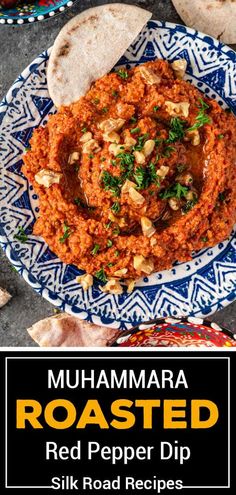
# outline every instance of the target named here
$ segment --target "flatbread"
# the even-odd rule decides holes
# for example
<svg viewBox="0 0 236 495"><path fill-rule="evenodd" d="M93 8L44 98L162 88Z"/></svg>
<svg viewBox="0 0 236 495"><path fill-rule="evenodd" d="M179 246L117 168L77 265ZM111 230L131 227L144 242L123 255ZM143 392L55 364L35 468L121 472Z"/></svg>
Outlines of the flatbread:
<svg viewBox="0 0 236 495"><path fill-rule="evenodd" d="M8 303L12 296L4 289L0 288L0 308L7 304Z"/></svg>
<svg viewBox="0 0 236 495"><path fill-rule="evenodd" d="M117 335L117 330L102 326L95 325L79 319L80 318L63 313L47 318L36 323L30 328L28 329L28 333L37 344L41 347L104 347L108 345L111 340Z"/></svg>
<svg viewBox="0 0 236 495"><path fill-rule="evenodd" d="M175 7L178 13L187 26L188 26L208 34L228 44L236 43L236 0L172 0Z"/></svg>
<svg viewBox="0 0 236 495"><path fill-rule="evenodd" d="M153 15L148 11L132 5L116 3L99 6L86 10L67 23L60 32L54 43L48 65L47 77L49 93L54 103L58 108L62 105L68 105L76 101L87 92L94 81L108 73L114 66Z"/></svg>

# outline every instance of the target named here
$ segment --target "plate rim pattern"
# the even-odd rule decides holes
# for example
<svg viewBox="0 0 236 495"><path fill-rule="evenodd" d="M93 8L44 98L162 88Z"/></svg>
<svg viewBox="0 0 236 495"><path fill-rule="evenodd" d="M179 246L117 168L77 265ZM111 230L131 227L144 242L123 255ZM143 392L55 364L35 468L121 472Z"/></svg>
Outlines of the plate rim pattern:
<svg viewBox="0 0 236 495"><path fill-rule="evenodd" d="M151 318L160 316L177 316L171 312L168 314L153 314L150 310L150 315L146 313L143 318L139 316L131 322L118 313L118 318L110 318L108 314L95 313L89 304L85 308L68 304L64 297L64 301L59 294L52 293L48 288L44 286L32 276L30 268L28 269L19 260L15 261L14 252L11 247L11 242L7 237L7 235L0 232L0 246L2 247L11 263L33 289L51 303L66 312L95 323L122 329L128 328L143 321L147 320L147 315ZM32 62L28 66L15 81L5 97L0 104L0 115L5 115L10 103L16 96L19 89L23 86L34 70L34 68L39 66L47 60L50 52L50 48L42 53ZM171 23L151 20L148 24L157 26L155 28L165 28L181 32L204 40L208 38L213 46L226 53L236 61L236 54L228 47L215 39L184 26ZM217 309L223 308L236 299L236 276L235 281L234 290L231 289L227 296L219 297L216 302L205 307L205 313L200 307L194 308L190 306L190 310L187 314L196 316L209 315ZM221 261L221 252L204 267L207 269L209 265L214 271L214 264ZM233 243L234 237L228 242L227 246L234 251L234 264L236 261L236 251ZM138 292L145 297L145 290L147 290L146 286L137 288L135 292ZM119 65L130 62L123 56ZM160 283L160 287L165 286L168 288L169 283L164 284ZM191 276L186 277L190 282ZM183 282L183 276L179 282ZM118 299L116 304L120 305ZM142 296L140 299L142 305Z"/></svg>

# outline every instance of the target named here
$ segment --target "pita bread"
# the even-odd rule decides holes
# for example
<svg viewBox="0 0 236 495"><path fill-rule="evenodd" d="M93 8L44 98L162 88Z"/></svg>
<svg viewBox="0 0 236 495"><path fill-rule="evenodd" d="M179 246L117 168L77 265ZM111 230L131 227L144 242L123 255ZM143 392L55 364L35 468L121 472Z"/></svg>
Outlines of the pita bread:
<svg viewBox="0 0 236 495"><path fill-rule="evenodd" d="M100 6L86 10L67 23L60 32L54 43L49 61L47 76L49 93L54 103L58 108L62 105L68 105L76 101L87 92L94 81L108 73L114 66L140 32L152 15L149 11L131 5L115 3Z"/></svg>
<svg viewBox="0 0 236 495"><path fill-rule="evenodd" d="M228 44L236 43L236 0L172 0L176 10L187 26L191 27L208 34Z"/></svg>
<svg viewBox="0 0 236 495"><path fill-rule="evenodd" d="M12 296L4 289L0 288L0 308L7 304L8 303Z"/></svg>
<svg viewBox="0 0 236 495"><path fill-rule="evenodd" d="M103 347L108 345L110 340L114 338L117 334L117 330L92 324L75 317L62 313L57 315L47 318L36 323L30 328L28 329L28 333L37 344L41 347Z"/></svg>

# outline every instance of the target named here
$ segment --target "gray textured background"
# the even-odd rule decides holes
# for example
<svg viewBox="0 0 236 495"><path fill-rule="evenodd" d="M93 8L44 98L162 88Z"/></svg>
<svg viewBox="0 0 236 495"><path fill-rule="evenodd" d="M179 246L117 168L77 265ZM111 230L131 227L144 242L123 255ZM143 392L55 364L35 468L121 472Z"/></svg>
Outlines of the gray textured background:
<svg viewBox="0 0 236 495"><path fill-rule="evenodd" d="M1 49L0 72L0 99L3 97L19 73L42 51L52 45L55 38L62 26L77 13L87 8L109 2L103 1L82 1L78 0L76 5L63 14L49 20L25 26L0 26L0 45ZM25 330L35 322L45 317L53 314L53 306L36 294L17 273L13 271L4 255L0 250L0 286L5 287L13 296L11 302L0 311L0 346L31 346L35 345ZM153 12L154 18L167 21L181 23L180 19L173 6L171 0L141 0L135 1L129 0L128 2L148 9ZM214 315L212 319L236 331L236 302Z"/></svg>

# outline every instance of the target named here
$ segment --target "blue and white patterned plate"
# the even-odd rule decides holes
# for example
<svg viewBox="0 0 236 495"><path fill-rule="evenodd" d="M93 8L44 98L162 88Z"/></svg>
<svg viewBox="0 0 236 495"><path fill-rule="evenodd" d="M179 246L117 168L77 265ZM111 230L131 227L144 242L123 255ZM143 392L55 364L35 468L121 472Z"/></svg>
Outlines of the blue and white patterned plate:
<svg viewBox="0 0 236 495"><path fill-rule="evenodd" d="M46 123L49 114L56 111L48 94L46 72L49 52L44 52L19 76L0 106L0 243L11 262L30 285L46 299L62 310L93 322L123 329L157 317L188 315L205 316L227 305L235 299L236 289L236 236L234 231L228 240L210 249L195 253L193 260L187 263L177 264L170 270L157 273L139 280L133 293L116 296L102 293L96 284L85 293L76 282L76 276L81 272L73 266L62 263L49 249L44 240L31 234L35 219L39 212L37 197L21 171L22 155L35 127ZM136 40L118 63L128 67L157 58L172 60L183 57L188 61L187 79L210 97L215 99L224 107L229 106L236 112L236 54L231 50L214 39L185 27L162 22L150 21ZM27 244L20 244L14 237L20 225L29 235Z"/></svg>

